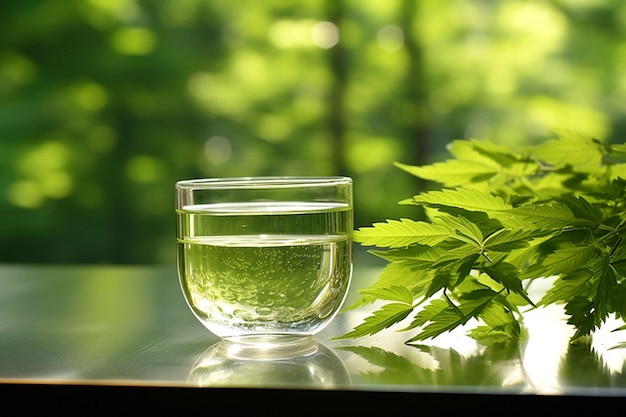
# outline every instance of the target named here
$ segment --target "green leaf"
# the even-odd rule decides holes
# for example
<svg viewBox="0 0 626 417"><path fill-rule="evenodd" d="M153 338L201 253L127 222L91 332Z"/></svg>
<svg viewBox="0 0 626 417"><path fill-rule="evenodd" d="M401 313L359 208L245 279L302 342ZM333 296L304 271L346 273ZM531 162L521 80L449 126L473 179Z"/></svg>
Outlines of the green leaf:
<svg viewBox="0 0 626 417"><path fill-rule="evenodd" d="M462 236L468 238L468 240L464 239L463 240L470 243L474 243L479 247L482 243L483 239L483 235L481 229L475 224L460 216L456 217L451 217L445 218L450 227L454 229L457 237Z"/></svg>
<svg viewBox="0 0 626 417"><path fill-rule="evenodd" d="M541 234L533 230L519 230L501 229L486 237L483 243L484 248L492 251L507 252L517 249L526 248L530 246L529 240Z"/></svg>
<svg viewBox="0 0 626 417"><path fill-rule="evenodd" d="M419 245L412 245L414 246L391 249L383 251L381 250L370 250L369 252L374 254L377 256L390 262L406 263L414 267L428 267L440 259L448 253L445 249L438 247L434 247Z"/></svg>
<svg viewBox="0 0 626 417"><path fill-rule="evenodd" d="M596 249L593 245L587 245L583 246L578 246L567 248L559 249L548 255L542 262L532 265L523 272L523 276L527 278L537 278L569 273L583 267L592 257Z"/></svg>
<svg viewBox="0 0 626 417"><path fill-rule="evenodd" d="M549 229L562 229L578 223L574 218L573 214L569 208L562 204L554 203L556 204L525 206L511 209L506 212L519 221L524 221L528 228ZM589 224L582 221L582 225Z"/></svg>
<svg viewBox="0 0 626 417"><path fill-rule="evenodd" d="M459 260L464 259L471 256L480 254L480 248L476 243L470 244L463 242L463 244L450 249L441 255L438 259L432 266L441 270L453 268L453 269L457 269L454 265L458 263Z"/></svg>
<svg viewBox="0 0 626 417"><path fill-rule="evenodd" d="M581 294L585 294L591 290L592 285L590 281L593 275L591 271L586 269L582 269L570 274L565 274L557 278L553 284L543 296L537 304L539 306L544 306L566 302Z"/></svg>
<svg viewBox="0 0 626 417"><path fill-rule="evenodd" d="M414 323L428 323L417 335L409 339L407 343L434 338L444 333L467 323L470 319L478 316L493 297L485 297L480 299L472 300L459 306L455 309L448 305L443 309L440 302L432 305L433 308L429 309L426 314L422 315L423 311L416 316ZM463 315L458 314L459 310ZM411 327L415 326L412 323Z"/></svg>
<svg viewBox="0 0 626 417"><path fill-rule="evenodd" d="M411 305L413 301L413 297L412 294L406 287L397 285L392 285L392 286L381 288L374 288L368 289L361 291L362 294L371 296L377 299L384 300L401 302L406 304Z"/></svg>
<svg viewBox="0 0 626 417"><path fill-rule="evenodd" d="M484 272L494 280L502 285L509 290L522 296L530 305L535 306L533 302L523 288L522 283L518 276L518 269L512 265L505 262L497 263L499 264L484 268Z"/></svg>
<svg viewBox="0 0 626 417"><path fill-rule="evenodd" d="M472 161L450 160L445 162L435 163L431 165L421 166L412 166L400 163L395 163L396 166L413 175L423 179L434 181L441 183L445 186L452 187L468 183L477 179L483 179L491 177L498 173L498 166L489 166L483 163Z"/></svg>
<svg viewBox="0 0 626 417"><path fill-rule="evenodd" d="M437 244L449 237L451 232L449 228L421 221L415 221L408 219L403 219L399 220L389 220L385 223L374 223L372 227L362 227L353 233L353 237L354 241L363 245L394 248L404 247L413 244L419 244L432 246Z"/></svg>
<svg viewBox="0 0 626 417"><path fill-rule="evenodd" d="M501 329L505 328L513 323L517 323L517 321L513 315L511 310L505 306L498 303L489 302L491 303L486 304L485 307L480 314L480 318L492 329L500 328Z"/></svg>
<svg viewBox="0 0 626 417"><path fill-rule="evenodd" d="M618 275L623 278L626 278L626 258L622 259L618 259L611 262L611 264L615 270Z"/></svg>
<svg viewBox="0 0 626 417"><path fill-rule="evenodd" d="M477 211L488 212L508 210L512 207L505 203L501 197L497 196L474 189L457 188L455 189L444 189L440 191L430 191L415 196L411 199L403 201L406 203L421 204L433 207L449 206L457 208L462 208L469 211Z"/></svg>
<svg viewBox="0 0 626 417"><path fill-rule="evenodd" d="M474 139L453 141L448 148L454 159L419 167L397 164L402 169L419 177L439 183L442 188L423 192L399 203L423 206L427 220L421 222L402 219L358 231L356 240L389 249L370 252L390 262L370 291L365 291L358 302L391 301L419 305L426 304L405 330L420 329L407 343L434 337L475 320L478 327L468 332L472 337L487 344L504 343L524 336L520 306L564 304L569 323L576 329L572 341L590 334L611 315L626 321L626 244L621 243L626 234L626 144L604 145L599 140L563 130L556 139L517 152L491 142ZM555 276L551 286L538 303L533 304L523 282ZM403 316L403 307L397 306L379 314L364 328L375 331Z"/></svg>
<svg viewBox="0 0 626 417"><path fill-rule="evenodd" d="M570 316L567 322L568 324L572 324L576 330L574 336L572 336L574 339L591 334L591 333L596 327L596 320L594 310L595 309L593 300L590 301L587 297L577 296L568 301L565 306L565 313Z"/></svg>
<svg viewBox="0 0 626 417"><path fill-rule="evenodd" d="M490 165L499 167L501 173L507 173L513 175L532 175L537 172L538 168L537 162L525 155L514 151L504 146L498 145L486 140L472 139L468 140L457 140L452 142L448 147L449 152L457 159L464 160L470 160Z"/></svg>
<svg viewBox="0 0 626 417"><path fill-rule="evenodd" d="M474 266L480 255L477 252L476 254L472 254L465 257L456 262L456 274L457 278L453 285L447 288L454 288L460 285L470 273Z"/></svg>
<svg viewBox="0 0 626 417"><path fill-rule="evenodd" d="M626 318L626 285L623 281L618 283L610 294L610 297L609 301L611 305L611 310L615 312L617 317ZM623 326L626 331L626 324Z"/></svg>
<svg viewBox="0 0 626 417"><path fill-rule="evenodd" d="M609 268L607 263L604 263L600 271L598 284L594 299L595 303L596 326L599 327L606 319L612 311L609 302L615 289L617 288L618 283L613 269Z"/></svg>
<svg viewBox="0 0 626 417"><path fill-rule="evenodd" d="M456 282L457 278L456 276L447 270L443 269L438 269L440 270L436 270L424 294L424 297L429 298L431 297L442 289L452 287L454 282Z"/></svg>
<svg viewBox="0 0 626 417"><path fill-rule="evenodd" d="M610 150L611 152L620 153L626 155L626 143L621 143L623 144L614 144L610 145Z"/></svg>
<svg viewBox="0 0 626 417"><path fill-rule="evenodd" d="M448 302L441 299L432 299L414 318L409 328L413 328L422 326L437 317L441 312L451 308Z"/></svg>
<svg viewBox="0 0 626 417"><path fill-rule="evenodd" d="M603 215L600 209L596 205L592 204L583 197L581 196L576 197L570 194L567 194L558 199L561 202L569 208L575 218L582 222L576 224L584 224L589 227L599 227L603 222Z"/></svg>
<svg viewBox="0 0 626 417"><path fill-rule="evenodd" d="M557 167L571 166L583 170L591 168L595 169L601 166L603 156L605 152L604 147L596 140L573 131L561 130L557 139L548 140L537 146L525 148L535 157L547 164Z"/></svg>
<svg viewBox="0 0 626 417"><path fill-rule="evenodd" d="M488 326L477 326L477 327L468 331L468 335L474 339L479 343L485 346L489 346L500 345L516 341L518 335L513 336L508 332L504 330L499 329L495 329Z"/></svg>
<svg viewBox="0 0 626 417"><path fill-rule="evenodd" d="M363 290L359 290L360 296L358 299L348 306L344 307L343 311L353 310L359 307L373 303L377 300L376 295L368 290L384 289L396 286L407 288L413 294L415 298L422 296L431 282L433 271L419 267L415 267L409 262L394 262L386 265L378 276L378 280L367 288Z"/></svg>
<svg viewBox="0 0 626 417"><path fill-rule="evenodd" d="M375 334L402 321L413 311L413 307L404 303L391 303L385 305L380 309L376 311L372 315L365 318L364 322L357 326L350 332L344 335L335 338L335 339L356 338Z"/></svg>

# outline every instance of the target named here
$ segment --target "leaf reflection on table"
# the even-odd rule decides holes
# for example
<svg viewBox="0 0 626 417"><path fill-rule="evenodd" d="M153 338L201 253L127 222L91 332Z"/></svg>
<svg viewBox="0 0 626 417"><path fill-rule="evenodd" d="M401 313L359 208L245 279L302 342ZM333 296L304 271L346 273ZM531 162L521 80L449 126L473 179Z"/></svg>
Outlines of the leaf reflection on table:
<svg viewBox="0 0 626 417"><path fill-rule="evenodd" d="M522 391L526 384L523 377L520 373L520 362L519 351L516 347L499 349L489 348L476 355L464 356L454 349L425 345L410 345L416 349L428 355L437 365L432 368L425 364L418 364L398 354L377 347L349 346L340 348L358 355L371 364L380 367L380 371L370 370L360 375L371 382L382 384L410 384L438 389L453 386L508 387L518 392Z"/></svg>
<svg viewBox="0 0 626 417"><path fill-rule="evenodd" d="M567 352L560 364L559 373L560 381L565 385L572 387L600 387L609 388L626 387L626 362L622 362L621 371L613 370L607 365L606 361L601 354L594 350L591 342L589 341L583 343L571 344Z"/></svg>
<svg viewBox="0 0 626 417"><path fill-rule="evenodd" d="M434 362L434 366L411 355L411 359L405 356L374 346L345 346L337 348L357 355L371 365L368 369L359 371L358 376L369 383L395 385L420 386L425 389L445 390L449 387L472 387L473 392L482 387L486 390L501 389L508 392L527 393L556 393L554 386L541 386L542 381L529 374L524 366L524 346L512 344L505 346L492 346L464 355L452 348L446 348L430 345L420 344L418 345L407 345L428 356ZM621 371L612 370L593 347L591 341L584 342L569 345L558 365L557 379L559 387L568 387L566 391L575 392L577 387L596 387L608 392L612 388L626 388L626 362L623 362Z"/></svg>

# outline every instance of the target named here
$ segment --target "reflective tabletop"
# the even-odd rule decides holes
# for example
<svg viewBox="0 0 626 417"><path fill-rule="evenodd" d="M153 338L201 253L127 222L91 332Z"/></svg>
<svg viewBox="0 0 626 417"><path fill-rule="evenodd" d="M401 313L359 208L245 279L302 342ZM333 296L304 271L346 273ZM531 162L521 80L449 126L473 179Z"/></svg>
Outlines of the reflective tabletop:
<svg viewBox="0 0 626 417"><path fill-rule="evenodd" d="M463 396L470 395L480 398L543 398L626 399L626 349L613 348L625 342L626 332L611 332L609 325L598 331L589 345L572 345L567 342L572 332L562 311L555 307L528 312L525 321L529 334L528 340L513 348L484 348L465 335L465 329L459 329L419 345L407 345L408 334L390 328L375 335L356 339L335 339L359 325L369 312L359 309L342 312L305 348L306 354L293 357L269 356L264 359L251 360L225 353L229 348L197 321L183 299L174 266L56 265L5 265L0 266L0 390L45 387L90 387L94 392L99 387L133 387L159 389L191 390L203 393L264 392L287 390L292 395L342 394L346 398L355 393L369 396L383 393L412 398L431 395ZM346 306L356 299L358 292L376 278L383 266L365 253L355 257L353 280Z"/></svg>

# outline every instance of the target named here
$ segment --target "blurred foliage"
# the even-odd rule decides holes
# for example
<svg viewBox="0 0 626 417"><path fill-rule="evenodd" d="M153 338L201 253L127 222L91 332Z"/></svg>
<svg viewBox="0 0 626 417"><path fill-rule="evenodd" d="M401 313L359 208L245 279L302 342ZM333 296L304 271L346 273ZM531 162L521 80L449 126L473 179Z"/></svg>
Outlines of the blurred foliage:
<svg viewBox="0 0 626 417"><path fill-rule="evenodd" d="M0 3L0 258L1 262L114 263L160 263L174 260L173 185L183 178L266 175L351 175L355 182L355 223L357 227L390 218L421 216L412 208L396 204L425 186L391 165L395 161L417 165L439 159L447 143L455 139L475 137L511 145L545 140L557 128L573 129L609 141L623 141L626 124L626 2L621 0L390 0L282 0L221 2L216 0L25 0Z"/></svg>

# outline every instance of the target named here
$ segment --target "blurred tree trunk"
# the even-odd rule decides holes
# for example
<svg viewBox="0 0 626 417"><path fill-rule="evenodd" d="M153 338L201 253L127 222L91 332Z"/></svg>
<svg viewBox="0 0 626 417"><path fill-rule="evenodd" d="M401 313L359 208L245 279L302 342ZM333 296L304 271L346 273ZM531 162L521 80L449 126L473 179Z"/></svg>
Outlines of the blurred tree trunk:
<svg viewBox="0 0 626 417"><path fill-rule="evenodd" d="M348 175L345 155L347 151L345 144L346 119L345 108L345 95L348 73L346 63L346 50L341 40L328 50L329 64L332 77L328 101L328 120L331 139L334 151L333 154L333 164L334 170L337 175ZM328 21L334 23L340 34L344 13L344 6L342 0L327 0L326 4Z"/></svg>
<svg viewBox="0 0 626 417"><path fill-rule="evenodd" d="M430 143L430 138L432 130L432 122L428 108L428 82L425 70L426 66L422 47L415 31L418 13L416 0L402 0L400 11L400 22L404 35L404 49L407 54L407 69L405 83L406 87L403 104L409 114L403 127L409 154L411 159L408 164L421 165L428 163L431 150ZM424 186L423 180L417 179L418 190L422 190Z"/></svg>

